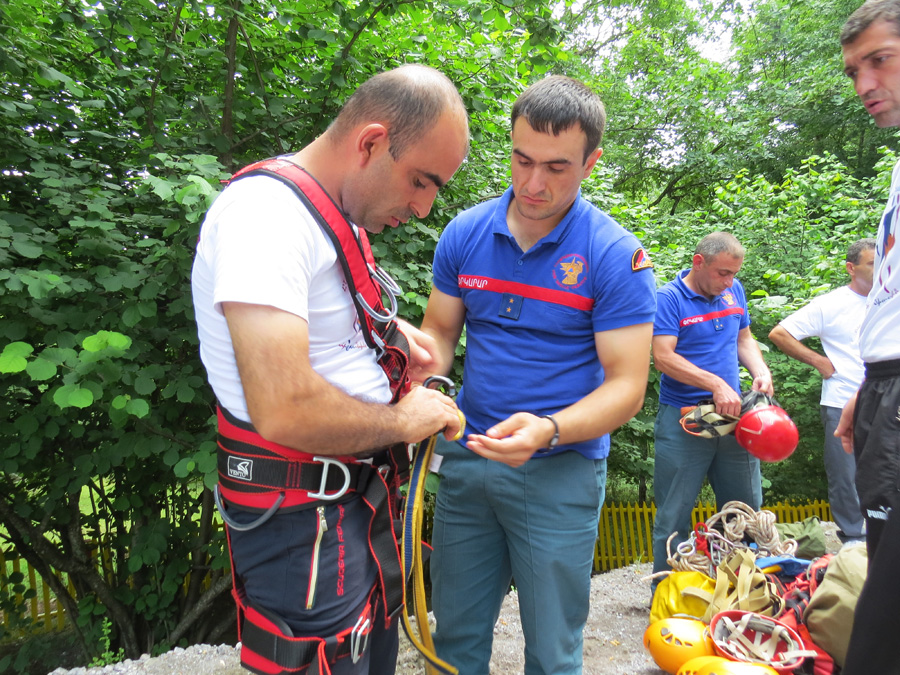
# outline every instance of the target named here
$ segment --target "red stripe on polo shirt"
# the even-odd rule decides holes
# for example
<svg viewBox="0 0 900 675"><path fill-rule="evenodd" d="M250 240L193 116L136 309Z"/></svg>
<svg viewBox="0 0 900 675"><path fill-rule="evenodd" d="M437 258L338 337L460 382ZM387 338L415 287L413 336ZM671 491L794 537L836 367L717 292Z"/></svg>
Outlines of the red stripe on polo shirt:
<svg viewBox="0 0 900 675"><path fill-rule="evenodd" d="M500 280L482 276L458 275L458 286L462 289L473 289L490 291L498 293L508 293L542 301L561 305L584 311L591 311L594 305L594 299L563 291L533 286L516 282Z"/></svg>
<svg viewBox="0 0 900 675"><path fill-rule="evenodd" d="M733 307L730 308L711 313L687 317L681 320L679 325L682 327L716 319L736 314L743 314L744 311L742 307Z"/></svg>

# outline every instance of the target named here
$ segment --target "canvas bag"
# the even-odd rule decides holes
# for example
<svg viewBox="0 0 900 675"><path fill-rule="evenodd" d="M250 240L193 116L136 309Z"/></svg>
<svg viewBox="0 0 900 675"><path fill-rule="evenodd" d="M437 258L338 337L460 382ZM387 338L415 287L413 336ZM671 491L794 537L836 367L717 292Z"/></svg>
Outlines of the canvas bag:
<svg viewBox="0 0 900 675"><path fill-rule="evenodd" d="M813 641L829 653L838 665L844 667L856 605L860 593L866 577L868 560L865 544L844 546L829 563L822 581L812 594L809 604L805 609L803 617Z"/></svg>

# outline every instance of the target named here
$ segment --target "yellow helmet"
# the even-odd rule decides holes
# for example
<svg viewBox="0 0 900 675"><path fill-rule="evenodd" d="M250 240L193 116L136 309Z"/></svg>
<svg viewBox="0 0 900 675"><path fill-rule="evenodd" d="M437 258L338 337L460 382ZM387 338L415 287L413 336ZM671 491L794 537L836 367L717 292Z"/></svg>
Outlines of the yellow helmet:
<svg viewBox="0 0 900 675"><path fill-rule="evenodd" d="M726 659L722 659L722 661L710 663L696 671L696 675L778 675L777 671L766 665L743 662L739 662Z"/></svg>
<svg viewBox="0 0 900 675"><path fill-rule="evenodd" d="M719 656L706 655L692 658L681 666L678 670L676 675L698 675L703 672L709 667L729 661L723 657Z"/></svg>
<svg viewBox="0 0 900 675"><path fill-rule="evenodd" d="M650 653L659 667L671 675L676 675L680 667L688 661L696 657L715 654L715 646L708 633L707 626L699 620L680 618L666 618L655 622L646 629L643 638L644 646Z"/></svg>

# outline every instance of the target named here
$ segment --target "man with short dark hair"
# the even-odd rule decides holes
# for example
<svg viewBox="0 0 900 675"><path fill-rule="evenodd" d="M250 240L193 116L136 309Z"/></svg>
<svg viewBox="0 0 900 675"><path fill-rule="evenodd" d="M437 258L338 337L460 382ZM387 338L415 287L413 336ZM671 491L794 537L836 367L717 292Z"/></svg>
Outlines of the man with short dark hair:
<svg viewBox="0 0 900 675"><path fill-rule="evenodd" d="M900 614L897 610L900 594L900 420L900 249L895 244L900 216L900 162L894 168L888 201L877 232L872 290L868 296L865 316L860 332L860 352L865 365L865 379L859 391L846 405L836 434L840 436L846 450L855 454L857 465L856 484L867 527L868 576L857 605L849 649L843 674L900 673L900 651L894 641L900 630ZM846 75L852 80L856 92L878 127L900 127L900 0L869 0L851 15L840 34Z"/></svg>
<svg viewBox="0 0 900 675"><path fill-rule="evenodd" d="M515 102L512 112L512 186L504 195L461 213L444 230L435 254L433 287L422 329L438 341L440 358L434 372L448 372L464 325L467 333L464 384L457 400L467 419L467 439L458 443L441 443L441 481L436 504L431 565L437 655L467 675L488 675L494 625L511 579L515 580L525 640L525 674L581 674L583 631L589 610L590 580L599 515L604 496L609 433L630 419L641 407L647 382L650 334L655 305L655 285L649 261L637 239L580 196L580 187L597 162L605 115L601 99L578 80L553 75L530 86Z"/></svg>
<svg viewBox="0 0 900 675"><path fill-rule="evenodd" d="M375 76L355 91L329 130L298 152L266 165L265 173L233 180L212 206L202 227L192 278L202 360L219 403L219 497L224 499L242 642L242 664L260 673L294 672L375 675L395 672L398 633L386 610L402 595L402 573L392 526L390 477L406 454L405 443L417 442L441 430L452 436L461 426L453 400L436 391L417 386L404 396L406 373L385 366L382 340L396 337L394 320L370 304L364 310L347 285L374 287L379 304L382 292L395 292L383 276L373 277L360 259L361 277L340 263L367 249L366 231L374 233L428 213L439 188L453 176L468 151L468 119L458 92L446 77L429 67L406 66ZM412 358L429 360L426 337L404 324L413 349ZM388 583L386 568L400 573L396 584Z"/></svg>
<svg viewBox="0 0 900 675"><path fill-rule="evenodd" d="M709 478L719 508L729 501L738 500L757 510L761 507L762 496L759 460L739 446L733 434L705 438L687 433L680 423L684 410L711 399L719 416L739 418L741 408L740 365L745 365L753 378L752 389L773 395L772 378L750 329L750 321L744 288L736 278L744 259L744 248L731 233L715 232L704 237L698 244L692 259L692 267L658 290L658 308L652 344L654 364L661 373L659 410L655 424L654 494L656 514L653 530L653 573L667 570L667 542L672 534L671 550L691 535L691 514L705 478Z"/></svg>
<svg viewBox="0 0 900 675"><path fill-rule="evenodd" d="M829 503L834 520L838 527L838 537L845 543L864 539L864 521L860 509L855 482L856 466L854 457L844 452L841 442L834 436L844 405L858 389L864 376L864 368L859 353L858 333L865 313L866 298L872 287L875 241L869 238L856 241L848 248L845 265L850 278L850 283L816 298L780 322L769 334L769 339L785 354L815 368L822 375L821 415L825 431L823 458L827 476ZM802 341L810 337L820 338L825 355L808 347Z"/></svg>

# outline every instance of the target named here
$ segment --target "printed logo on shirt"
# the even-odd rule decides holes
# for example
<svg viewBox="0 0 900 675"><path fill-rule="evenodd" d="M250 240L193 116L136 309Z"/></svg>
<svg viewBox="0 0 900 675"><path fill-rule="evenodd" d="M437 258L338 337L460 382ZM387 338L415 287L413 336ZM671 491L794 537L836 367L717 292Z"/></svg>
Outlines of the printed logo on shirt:
<svg viewBox="0 0 900 675"><path fill-rule="evenodd" d="M691 316L683 319L678 323L682 327L702 323L709 321L717 322L726 316L735 315L740 315L744 313L743 307L734 307L732 308L706 314ZM715 326L718 331L719 326Z"/></svg>
<svg viewBox="0 0 900 675"><path fill-rule="evenodd" d="M888 284L891 278L892 268L889 256L895 244L895 234L898 219L900 219L900 193L892 192L883 216L879 232L880 238L876 243L876 264L881 261L875 273L874 284L876 290L869 295L870 302L877 307L895 296L899 289L895 288L889 288Z"/></svg>
<svg viewBox="0 0 900 675"><path fill-rule="evenodd" d="M579 287L583 284L587 277L588 266L584 257L578 254L567 254L561 258L555 263L553 271L553 277L556 284L565 289L575 289Z"/></svg>
<svg viewBox="0 0 900 675"><path fill-rule="evenodd" d="M654 266L649 256L643 248L639 248L632 254L631 267L632 271L636 272L645 269L652 269Z"/></svg>
<svg viewBox="0 0 900 675"><path fill-rule="evenodd" d="M727 305L732 306L736 305L736 300L734 296L730 291L726 291L723 295L722 298Z"/></svg>

